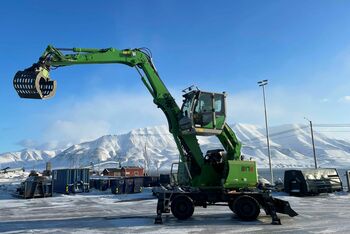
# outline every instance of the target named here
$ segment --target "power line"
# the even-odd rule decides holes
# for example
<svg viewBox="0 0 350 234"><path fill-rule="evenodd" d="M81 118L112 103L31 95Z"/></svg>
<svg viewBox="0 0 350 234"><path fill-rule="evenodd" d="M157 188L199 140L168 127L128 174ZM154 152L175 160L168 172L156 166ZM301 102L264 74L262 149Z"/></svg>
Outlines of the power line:
<svg viewBox="0 0 350 234"><path fill-rule="evenodd" d="M302 125L297 129L293 128L291 129L278 132L271 134L270 133L270 138L272 138L292 132L301 131L304 129L310 127L307 125ZM350 124L313 124L314 127L327 128L350 128ZM260 136L262 137L257 137L249 139L241 140L242 143L252 143L252 142L264 140L265 136ZM319 130L316 132L350 132L350 130ZM288 136L283 136L280 138L290 137L295 135L290 135Z"/></svg>
<svg viewBox="0 0 350 234"><path fill-rule="evenodd" d="M152 136L167 135L172 136L172 134L170 133L162 133L150 134L144 133L146 134L131 133L130 135L145 136ZM128 133L126 134L119 134L122 135L128 135Z"/></svg>
<svg viewBox="0 0 350 234"><path fill-rule="evenodd" d="M316 131L319 132L350 132L350 130L320 130L322 131L318 130Z"/></svg>
<svg viewBox="0 0 350 234"><path fill-rule="evenodd" d="M324 128L333 127L341 128L343 127L347 128L350 127L350 124L314 124L314 127L326 127Z"/></svg>
<svg viewBox="0 0 350 234"><path fill-rule="evenodd" d="M306 125L301 127L300 127L297 129L293 128L291 129L278 132L271 134L270 135L271 138L275 137L288 133L292 132L301 131L306 128L308 128L308 126ZM245 140L240 140L243 142L250 143L255 141L262 140L266 137L264 136L260 137L257 137Z"/></svg>
<svg viewBox="0 0 350 234"><path fill-rule="evenodd" d="M295 136L293 133L292 135L282 136L278 138L281 139L288 138L291 137L295 137ZM245 146L251 145L252 142L249 142L241 141L243 145L247 145Z"/></svg>
<svg viewBox="0 0 350 234"><path fill-rule="evenodd" d="M282 135L293 132L298 132L303 130L309 127L308 125L301 125L301 126L297 128L293 128L286 130L278 132L272 133L274 134L269 134L269 137L272 138L280 137L281 138L286 138L290 137L295 136L294 134L285 136ZM350 128L350 124L313 124L314 127L323 128ZM160 135L167 136L172 136L172 134L168 133L131 133L132 135L143 136L162 136ZM260 141L265 139L265 135L260 137L248 138L249 139L240 140L243 144L247 144L257 142L255 141ZM350 130L318 130L315 132L325 132L346 133L350 132Z"/></svg>
<svg viewBox="0 0 350 234"><path fill-rule="evenodd" d="M291 137L295 137L295 134L290 134L292 135L280 136L279 139L282 139ZM247 142L241 141L243 144L248 145L245 143L250 143L252 142Z"/></svg>

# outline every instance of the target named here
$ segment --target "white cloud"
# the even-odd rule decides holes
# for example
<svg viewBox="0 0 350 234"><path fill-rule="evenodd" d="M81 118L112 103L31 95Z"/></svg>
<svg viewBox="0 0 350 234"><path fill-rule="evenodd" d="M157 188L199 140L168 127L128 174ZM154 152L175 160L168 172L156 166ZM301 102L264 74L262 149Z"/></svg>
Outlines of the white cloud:
<svg viewBox="0 0 350 234"><path fill-rule="evenodd" d="M81 120L67 117L67 120L60 120L54 121L52 125L48 129L47 133L44 134L46 139L50 139L53 141L62 141L74 143L95 139L101 136L109 133L110 126L108 122L101 120L88 120L82 117ZM48 142L51 144L53 142Z"/></svg>
<svg viewBox="0 0 350 234"><path fill-rule="evenodd" d="M17 141L17 145L18 145L24 148L37 148L35 147L39 144L34 140L30 139L24 139L22 140L18 142Z"/></svg>
<svg viewBox="0 0 350 234"><path fill-rule="evenodd" d="M344 96L340 98L339 101L339 102L343 102L350 103L350 96Z"/></svg>
<svg viewBox="0 0 350 234"><path fill-rule="evenodd" d="M307 116L315 122L315 123L346 122L344 115L340 115L334 114L341 112L348 113L349 109L337 103L330 102L330 98L321 99L317 93L313 93L302 85L299 87L292 86L287 88L281 87L274 87L271 85L267 91L266 89L266 101L269 124L270 126L289 123L304 123L304 116ZM264 111L262 94L260 89L254 89L232 94L228 96L228 108L227 106L228 122L231 123L235 122L242 123L248 123L260 125L264 125ZM350 96L343 99L350 101ZM324 102L321 105L320 101Z"/></svg>
<svg viewBox="0 0 350 234"><path fill-rule="evenodd" d="M80 99L66 98L48 109L44 109L40 116L40 120L43 126L41 136L34 142L22 142L22 145L36 146L42 149L51 149L95 139L106 134L118 134L127 132L132 129L163 124L167 124L166 119L162 111L156 108L151 96L144 91L137 93L133 92L125 93L125 91L111 93L103 93L91 94L91 97L79 98ZM328 109L319 103L320 98L303 91L301 87L289 88L287 89L270 87L267 91L267 104L269 123L270 126L288 123L299 123L304 122L303 116L307 116L316 122L332 122L337 121L337 116L332 115ZM237 93L229 93L227 101L227 121L230 123L248 123L262 125L264 124L264 113L261 89L255 89L253 90L247 90ZM181 105L181 95L178 91L170 90L179 105ZM344 100L350 99L349 95Z"/></svg>
<svg viewBox="0 0 350 234"><path fill-rule="evenodd" d="M93 140L104 135L111 134L117 134L124 133L132 129L148 126L158 125L166 123L165 117L161 110L156 108L151 96L146 93L125 93L117 92L113 94L97 94L90 98L75 101L67 99L53 108L49 109L54 112L45 112L40 116L46 116L46 119L42 120L45 128L39 141L47 143L40 143L40 148L46 147L51 148L56 148L62 145L79 143L83 141Z"/></svg>
<svg viewBox="0 0 350 234"><path fill-rule="evenodd" d="M292 90L286 90L278 88L272 88L266 92L266 104L269 123L272 125L278 125L276 124L299 122L303 120L304 112L305 107L310 104L304 101L308 99L301 95L295 96ZM227 101L228 105L227 109L228 119L230 123L236 122L243 123L259 124L264 125L264 108L262 92L259 88L254 90L248 90L229 96Z"/></svg>

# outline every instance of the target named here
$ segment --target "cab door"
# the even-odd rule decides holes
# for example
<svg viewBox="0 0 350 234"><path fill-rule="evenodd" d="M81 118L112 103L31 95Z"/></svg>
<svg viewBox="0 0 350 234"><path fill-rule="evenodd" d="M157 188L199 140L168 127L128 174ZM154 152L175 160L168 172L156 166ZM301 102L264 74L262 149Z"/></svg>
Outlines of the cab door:
<svg viewBox="0 0 350 234"><path fill-rule="evenodd" d="M196 101L195 106L193 112L193 119L195 127L198 127L212 129L214 128L214 121L215 113L213 107L213 94L211 93L200 92L198 99Z"/></svg>
<svg viewBox="0 0 350 234"><path fill-rule="evenodd" d="M216 129L223 129L223 127L225 123L226 116L225 103L225 94L214 94L214 124Z"/></svg>

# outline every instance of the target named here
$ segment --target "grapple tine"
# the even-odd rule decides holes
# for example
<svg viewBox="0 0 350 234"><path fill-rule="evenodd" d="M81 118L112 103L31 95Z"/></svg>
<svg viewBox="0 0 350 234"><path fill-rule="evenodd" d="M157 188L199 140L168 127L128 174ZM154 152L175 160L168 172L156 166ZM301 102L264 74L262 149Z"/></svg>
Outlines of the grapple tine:
<svg viewBox="0 0 350 234"><path fill-rule="evenodd" d="M54 96L56 89L56 81L50 79L48 73L47 69L40 67L31 67L22 71L18 71L15 75L13 82L14 87L18 94L21 98L42 99L48 98Z"/></svg>

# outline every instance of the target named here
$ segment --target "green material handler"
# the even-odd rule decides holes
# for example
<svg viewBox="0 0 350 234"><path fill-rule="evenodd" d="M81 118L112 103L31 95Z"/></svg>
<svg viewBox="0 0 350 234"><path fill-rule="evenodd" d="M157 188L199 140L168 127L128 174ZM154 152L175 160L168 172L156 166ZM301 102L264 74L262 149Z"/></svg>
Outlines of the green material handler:
<svg viewBox="0 0 350 234"><path fill-rule="evenodd" d="M13 81L14 87L21 98L45 99L53 96L56 91L56 81L51 80L49 74L52 68L83 64L98 64L117 63L136 68L141 77L142 81L152 96L155 104L165 113L169 126L169 131L173 136L178 149L180 157L177 174L170 188L162 188L159 193L158 199L156 224L162 222L161 214L170 212L170 207L174 216L180 219L186 219L192 216L195 206L221 205L226 204L240 218L244 220L255 220L258 216L262 207L272 218L274 224L279 224L281 220L277 217L276 212L285 213L291 216L297 215L290 207L288 202L272 197L269 191L264 191L256 189L257 181L257 170L255 161L249 161L241 160L241 145L234 133L226 122L226 94L206 92L192 86L184 90L183 103L181 109L176 103L174 99L162 81L153 63L150 51L145 48L120 50L112 48L103 49L77 48L67 49L48 46L37 63L22 71L17 72ZM209 150L204 154L200 147L197 136L216 136L222 144L222 148ZM64 54L65 50L71 53Z"/></svg>

